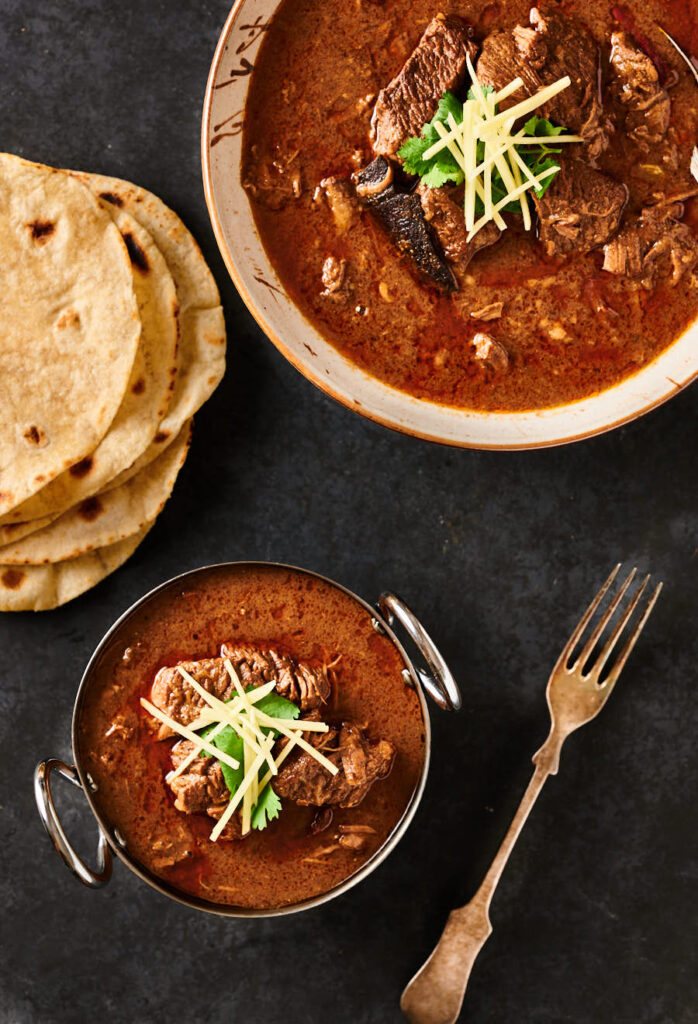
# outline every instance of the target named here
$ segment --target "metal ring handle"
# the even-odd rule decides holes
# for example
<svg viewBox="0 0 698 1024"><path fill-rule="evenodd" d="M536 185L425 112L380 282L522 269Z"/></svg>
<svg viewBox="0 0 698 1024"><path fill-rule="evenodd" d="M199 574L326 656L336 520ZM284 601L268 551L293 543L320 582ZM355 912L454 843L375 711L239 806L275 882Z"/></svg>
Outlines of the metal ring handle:
<svg viewBox="0 0 698 1024"><path fill-rule="evenodd" d="M109 881L112 871L112 854L105 837L100 828L97 855L97 870L93 871L79 857L70 843L61 825L52 797L50 783L52 772L57 772L61 777L83 790L76 768L56 759L49 759L38 764L34 778L34 788L35 798L42 822L58 853L65 863L81 882L89 887L96 888L103 886Z"/></svg>
<svg viewBox="0 0 698 1024"><path fill-rule="evenodd" d="M378 608L390 626L396 618L409 635L424 658L432 675L415 666L415 670L424 689L439 706L445 710L456 711L462 707L462 700L459 688L449 668L435 644L417 617L397 595L391 592L385 592L379 597Z"/></svg>

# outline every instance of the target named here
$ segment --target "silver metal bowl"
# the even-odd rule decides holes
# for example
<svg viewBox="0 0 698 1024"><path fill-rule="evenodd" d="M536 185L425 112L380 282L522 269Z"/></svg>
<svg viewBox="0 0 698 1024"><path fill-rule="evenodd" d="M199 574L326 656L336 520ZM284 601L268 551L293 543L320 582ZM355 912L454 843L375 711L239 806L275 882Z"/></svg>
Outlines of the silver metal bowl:
<svg viewBox="0 0 698 1024"><path fill-rule="evenodd" d="M416 616L398 596L391 592L383 592L374 607L346 588L316 573L279 563L259 562L233 562L204 567L177 576L143 596L114 623L94 652L84 672L75 701L72 723L73 765L54 758L39 762L34 777L35 796L41 820L57 851L67 866L83 884L95 888L105 885L111 878L113 853L131 870L160 893L191 908L230 917L270 917L293 913L318 906L343 893L368 876L394 849L414 817L425 787L431 755L431 728L425 693L444 710L458 710L462 705L458 686L437 648ZM102 815L95 801L95 783L81 764L78 752L77 731L84 700L95 676L95 668L105 649L142 609L148 603L165 591L179 589L183 580L199 579L222 569L243 570L273 567L303 573L340 590L370 614L374 630L389 637L403 659L403 678L417 693L424 723L425 755L419 782L398 824L381 848L355 873L327 892L301 902L277 908L255 909L216 904L184 893L147 870L131 855L121 834ZM91 868L77 855L63 829L52 798L51 783L56 774L81 789L97 822L99 831L95 868ZM398 623L415 646L425 665L415 665L393 630Z"/></svg>

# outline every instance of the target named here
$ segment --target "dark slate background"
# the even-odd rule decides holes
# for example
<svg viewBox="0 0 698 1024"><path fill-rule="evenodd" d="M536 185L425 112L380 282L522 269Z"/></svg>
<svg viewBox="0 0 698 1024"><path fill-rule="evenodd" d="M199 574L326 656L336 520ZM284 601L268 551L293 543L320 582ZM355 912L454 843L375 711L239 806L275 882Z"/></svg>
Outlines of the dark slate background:
<svg viewBox="0 0 698 1024"><path fill-rule="evenodd" d="M695 715L698 391L691 389L641 421L601 438L561 450L503 454L451 450L390 433L333 404L292 369L263 336L227 279L208 221L200 178L199 127L207 71L228 6L227 0L59 0L53 4L0 0L0 120L3 148L36 160L131 178L162 196L195 232L217 276L229 322L229 368L224 383L197 418L192 453L158 525L126 567L82 598L53 613L2 616L0 623L2 980L0 1016L3 1022L164 1021L367 1024L399 1022L399 991L435 943L450 908L470 896L492 857L529 777L531 755L547 731L544 689L549 669L583 605L616 560L636 562L665 579L665 592L617 691L601 718L571 740L519 843L493 905L494 934L475 967L462 1018L471 1022L684 1023L698 1019L695 828ZM243 923L196 913L169 902L117 864L111 886L97 893L83 888L61 864L39 824L31 791L33 765L48 755L68 757L72 700L87 658L113 620L142 593L181 570L224 559L284 560L328 574L371 601L388 586L405 596L437 638L464 690L464 709L457 717L435 710L433 767L423 805L396 853L357 889L319 910L284 919ZM61 804L81 850L93 850L93 826L62 786Z"/></svg>

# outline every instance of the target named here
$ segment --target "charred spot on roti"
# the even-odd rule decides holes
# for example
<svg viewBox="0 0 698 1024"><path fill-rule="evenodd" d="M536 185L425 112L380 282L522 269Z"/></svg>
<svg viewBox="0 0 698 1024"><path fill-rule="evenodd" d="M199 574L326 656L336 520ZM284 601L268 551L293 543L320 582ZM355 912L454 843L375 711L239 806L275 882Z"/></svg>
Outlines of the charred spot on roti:
<svg viewBox="0 0 698 1024"><path fill-rule="evenodd" d="M91 456L88 456L70 467L69 471L71 475L79 479L81 479L88 475L92 468L93 464L93 460Z"/></svg>
<svg viewBox="0 0 698 1024"><path fill-rule="evenodd" d="M146 387L145 382L143 378L139 378L132 386L131 390L133 394L137 395L144 394Z"/></svg>
<svg viewBox="0 0 698 1024"><path fill-rule="evenodd" d="M150 265L146 253L131 233L127 231L123 235L124 241L126 245L132 265L143 274L148 274L150 271Z"/></svg>
<svg viewBox="0 0 698 1024"><path fill-rule="evenodd" d="M55 231L56 224L53 221L37 219L26 225L34 242L39 245L46 244Z"/></svg>
<svg viewBox="0 0 698 1024"><path fill-rule="evenodd" d="M47 437L45 431L41 428L34 424L32 424L25 428L22 435L29 445L33 447L43 447L47 442Z"/></svg>
<svg viewBox="0 0 698 1024"><path fill-rule="evenodd" d="M5 588L11 590L18 590L22 584L23 580L25 579L26 573L20 570L13 568L9 568L4 571L0 577L0 580Z"/></svg>
<svg viewBox="0 0 698 1024"><path fill-rule="evenodd" d="M162 443L168 439L170 435L170 431L158 431L154 438L154 443L158 444Z"/></svg>
<svg viewBox="0 0 698 1024"><path fill-rule="evenodd" d="M78 507L78 514L87 522L93 522L103 513L104 509L100 500L96 495L83 501Z"/></svg>
<svg viewBox="0 0 698 1024"><path fill-rule="evenodd" d="M123 207L123 200L116 194L112 192L107 191L99 193L99 198L111 204L120 208Z"/></svg>
<svg viewBox="0 0 698 1024"><path fill-rule="evenodd" d="M56 322L56 329L64 329L70 327L77 327L80 323L80 317L77 311L71 307L69 307L63 311Z"/></svg>

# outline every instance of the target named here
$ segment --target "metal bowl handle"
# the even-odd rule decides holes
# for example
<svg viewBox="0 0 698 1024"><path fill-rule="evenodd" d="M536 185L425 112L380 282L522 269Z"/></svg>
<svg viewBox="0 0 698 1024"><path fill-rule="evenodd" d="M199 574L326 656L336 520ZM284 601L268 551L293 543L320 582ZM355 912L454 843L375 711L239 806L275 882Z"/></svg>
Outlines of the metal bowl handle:
<svg viewBox="0 0 698 1024"><path fill-rule="evenodd" d="M409 635L425 660L431 675L415 665L415 670L424 689L443 710L458 711L462 705L462 699L458 685L437 647L419 620L402 599L392 592L383 592L378 601L378 608L390 626L396 618Z"/></svg>
<svg viewBox="0 0 698 1024"><path fill-rule="evenodd" d="M93 871L82 861L73 848L64 832L56 811L51 792L51 776L54 771L82 790L82 786L76 768L56 759L49 759L38 764L34 778L34 793L41 820L58 853L69 868L84 885L94 888L101 887L109 881L112 871L112 854L103 832L100 829L97 854L97 870Z"/></svg>

